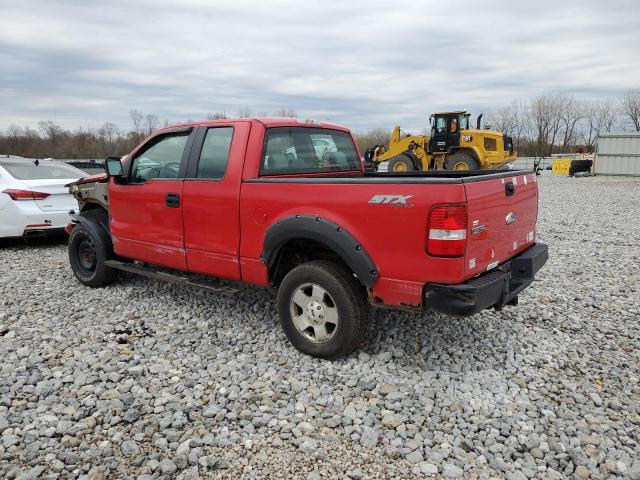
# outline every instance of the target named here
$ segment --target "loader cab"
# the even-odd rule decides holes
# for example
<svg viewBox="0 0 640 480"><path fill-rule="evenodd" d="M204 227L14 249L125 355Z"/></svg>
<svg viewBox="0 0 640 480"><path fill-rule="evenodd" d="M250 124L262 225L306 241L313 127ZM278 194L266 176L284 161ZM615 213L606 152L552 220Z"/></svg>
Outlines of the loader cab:
<svg viewBox="0 0 640 480"><path fill-rule="evenodd" d="M457 111L455 112L445 112L432 114L430 118L431 128L430 151L439 153L448 152L451 148L460 146L460 131L465 130L469 128L469 114L464 111Z"/></svg>

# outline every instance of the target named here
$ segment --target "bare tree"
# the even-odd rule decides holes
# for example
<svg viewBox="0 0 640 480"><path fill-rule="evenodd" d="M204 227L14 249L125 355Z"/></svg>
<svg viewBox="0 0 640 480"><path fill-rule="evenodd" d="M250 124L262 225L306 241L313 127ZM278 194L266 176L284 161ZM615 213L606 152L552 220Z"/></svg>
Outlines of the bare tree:
<svg viewBox="0 0 640 480"><path fill-rule="evenodd" d="M565 151L575 139L576 127L578 123L584 116L584 105L572 96L563 96L558 97L559 107L559 116L562 127L563 138L562 143L562 150Z"/></svg>
<svg viewBox="0 0 640 480"><path fill-rule="evenodd" d="M98 134L109 144L113 144L120 135L120 130L116 124L109 122L105 122L98 131Z"/></svg>
<svg viewBox="0 0 640 480"><path fill-rule="evenodd" d="M45 137L49 141L51 149L45 156L56 157L56 149L59 139L63 132L61 126L50 120L38 122L38 127L42 133Z"/></svg>
<svg viewBox="0 0 640 480"><path fill-rule="evenodd" d="M160 122L159 116L156 114L147 114L144 118L144 129L146 135L150 135L159 128Z"/></svg>
<svg viewBox="0 0 640 480"><path fill-rule="evenodd" d="M535 156L543 156L547 145L550 143L551 132L554 128L553 123L554 110L555 108L553 98L549 96L539 96L532 100L531 105L531 111L532 119L535 129L536 147Z"/></svg>
<svg viewBox="0 0 640 480"><path fill-rule="evenodd" d="M295 110L291 109L284 109L284 108L277 111L273 114L277 117L297 118L298 116Z"/></svg>
<svg viewBox="0 0 640 480"><path fill-rule="evenodd" d="M5 153L13 153L21 150L24 138L24 129L16 124L10 124L7 128L5 136L6 136L6 151L0 148L0 152Z"/></svg>
<svg viewBox="0 0 640 480"><path fill-rule="evenodd" d="M387 146L389 143L391 132L390 130L379 128L377 128L363 133L355 134L356 141L360 150L360 152L364 154L365 150L376 145L382 145Z"/></svg>
<svg viewBox="0 0 640 480"><path fill-rule="evenodd" d="M141 135L143 132L143 123L144 117L143 113L138 110L133 109L129 111L131 119L132 125L132 131L136 133Z"/></svg>
<svg viewBox="0 0 640 480"><path fill-rule="evenodd" d="M598 135L604 132L611 132L617 116L616 111L609 100L605 100L585 101L583 127L581 135L583 142L589 151L594 151Z"/></svg>
<svg viewBox="0 0 640 480"><path fill-rule="evenodd" d="M226 113L222 112L213 112L215 113L211 113L207 114L207 119L212 120L227 119Z"/></svg>
<svg viewBox="0 0 640 480"><path fill-rule="evenodd" d="M246 107L245 107L238 109L238 118L249 118L252 116L252 112L250 108Z"/></svg>
<svg viewBox="0 0 640 480"><path fill-rule="evenodd" d="M640 131L640 89L629 89L625 94L622 100L622 108L625 115L629 117L636 131Z"/></svg>

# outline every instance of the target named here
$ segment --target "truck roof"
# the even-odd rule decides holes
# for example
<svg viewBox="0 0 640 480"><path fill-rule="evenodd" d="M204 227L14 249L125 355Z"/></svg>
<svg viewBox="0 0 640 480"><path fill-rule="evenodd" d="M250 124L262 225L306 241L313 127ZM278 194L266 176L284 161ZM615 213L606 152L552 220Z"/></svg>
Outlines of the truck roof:
<svg viewBox="0 0 640 480"><path fill-rule="evenodd" d="M286 117L254 117L250 118L233 118L213 120L204 120L171 125L163 128L157 131L171 130L175 128L197 126L204 126L220 124L226 124L236 122L254 122L262 124L265 128L282 127L307 127L324 128L349 132L349 129L341 125L330 122L319 122L307 119L302 120Z"/></svg>

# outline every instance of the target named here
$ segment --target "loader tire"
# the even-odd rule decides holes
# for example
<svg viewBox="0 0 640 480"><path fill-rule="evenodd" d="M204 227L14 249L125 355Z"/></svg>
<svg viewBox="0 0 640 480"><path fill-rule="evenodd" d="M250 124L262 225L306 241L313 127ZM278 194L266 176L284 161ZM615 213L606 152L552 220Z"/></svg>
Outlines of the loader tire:
<svg viewBox="0 0 640 480"><path fill-rule="evenodd" d="M388 172L398 173L402 173L414 171L418 170L415 163L413 158L408 154L400 154L390 159L388 165Z"/></svg>
<svg viewBox="0 0 640 480"><path fill-rule="evenodd" d="M479 165L475 158L465 153L456 153L450 158L445 161L445 169L450 170L462 171L473 170L479 170Z"/></svg>

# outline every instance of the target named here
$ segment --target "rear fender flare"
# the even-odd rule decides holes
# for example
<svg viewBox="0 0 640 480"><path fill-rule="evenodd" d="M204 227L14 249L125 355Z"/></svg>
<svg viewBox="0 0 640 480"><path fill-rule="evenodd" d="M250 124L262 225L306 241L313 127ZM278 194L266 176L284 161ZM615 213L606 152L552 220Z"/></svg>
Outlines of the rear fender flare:
<svg viewBox="0 0 640 480"><path fill-rule="evenodd" d="M354 236L337 224L327 219L313 215L295 215L279 219L267 229L262 252L260 258L261 262L270 267L274 265L281 247L289 240L298 239L305 239L317 241L325 245L339 255L366 288L371 288L379 276L378 269L371 258Z"/></svg>

